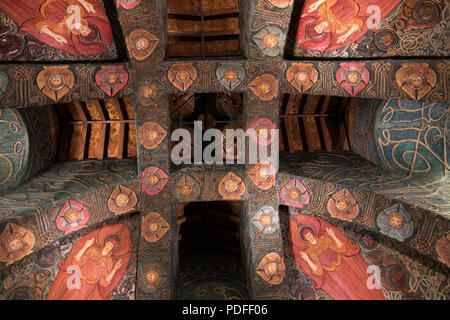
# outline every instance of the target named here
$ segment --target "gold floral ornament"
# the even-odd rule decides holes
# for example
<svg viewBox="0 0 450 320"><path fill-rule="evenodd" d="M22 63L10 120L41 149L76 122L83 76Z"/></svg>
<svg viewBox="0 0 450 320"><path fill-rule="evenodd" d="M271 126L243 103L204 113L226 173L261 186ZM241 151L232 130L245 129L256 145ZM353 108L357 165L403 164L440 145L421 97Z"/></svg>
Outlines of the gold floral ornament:
<svg viewBox="0 0 450 320"><path fill-rule="evenodd" d="M122 185L117 185L111 194L108 200L108 206L109 210L117 215L126 213L134 210L137 203L137 198L136 193L127 187Z"/></svg>
<svg viewBox="0 0 450 320"><path fill-rule="evenodd" d="M72 89L74 85L74 76L73 72L69 68L69 66L44 66L42 71L39 72L36 79L37 84L41 92L45 94L48 97L55 101L58 101Z"/></svg>
<svg viewBox="0 0 450 320"><path fill-rule="evenodd" d="M285 8L292 5L293 4L293 0L268 0L272 5L278 8Z"/></svg>
<svg viewBox="0 0 450 320"><path fill-rule="evenodd" d="M436 250L438 254L438 259L445 264L450 267L450 233L448 233L440 238L437 242L436 245Z"/></svg>
<svg viewBox="0 0 450 320"><path fill-rule="evenodd" d="M139 129L139 141L142 146L146 149L150 150L155 148L159 146L166 136L167 132L158 124L154 122L145 122Z"/></svg>
<svg viewBox="0 0 450 320"><path fill-rule="evenodd" d="M437 76L435 72L431 69L427 63L411 63L407 64L402 64L402 66L397 72L395 76L396 82L401 89L406 92L409 96L415 100L419 100L429 93L436 84L437 80Z"/></svg>
<svg viewBox="0 0 450 320"><path fill-rule="evenodd" d="M259 163L252 167L248 173L248 175L251 180L259 189L264 190L268 190L275 185L276 181L275 169L272 164L268 163Z"/></svg>
<svg viewBox="0 0 450 320"><path fill-rule="evenodd" d="M274 99L278 94L278 86L279 82L273 75L269 74L264 74L255 78L249 85L249 87L252 91L260 100L265 101L270 101Z"/></svg>
<svg viewBox="0 0 450 320"><path fill-rule="evenodd" d="M290 85L294 88L301 93L303 93L310 89L318 80L318 72L312 63L292 63L290 67L286 70L286 78Z"/></svg>
<svg viewBox="0 0 450 320"><path fill-rule="evenodd" d="M273 252L266 255L261 261L256 269L256 273L263 279L270 284L274 285L278 285L282 282L285 277L285 265L282 257L276 252Z"/></svg>
<svg viewBox="0 0 450 320"><path fill-rule="evenodd" d="M328 200L327 205L327 209L332 217L351 222L355 217L357 217L360 211L360 208L357 202L353 196L350 191L345 188L332 195L332 197Z"/></svg>
<svg viewBox="0 0 450 320"><path fill-rule="evenodd" d="M153 212L146 215L143 219L142 224L142 228L143 236L145 240L151 243L155 242L161 239L169 229L170 227L166 220L158 213Z"/></svg>
<svg viewBox="0 0 450 320"><path fill-rule="evenodd" d="M197 78L197 71L192 63L181 63L177 64L173 64L168 72L168 78L171 84L178 89L182 91L186 91L194 82Z"/></svg>
<svg viewBox="0 0 450 320"><path fill-rule="evenodd" d="M200 187L196 180L195 179L188 175L184 175L180 177L180 179L175 183L174 190L174 195L177 200L181 201L198 197L200 193Z"/></svg>
<svg viewBox="0 0 450 320"><path fill-rule="evenodd" d="M9 265L16 261L17 261L30 254L35 244L35 237L33 233L25 228L20 226L13 223L8 223L0 236L0 261L6 262L6 265Z"/></svg>
<svg viewBox="0 0 450 320"><path fill-rule="evenodd" d="M157 37L146 30L142 29L138 29L133 31L132 31L126 39L127 48L131 56L137 60L143 60L149 57L153 53L160 41Z"/></svg>
<svg viewBox="0 0 450 320"><path fill-rule="evenodd" d="M218 191L221 196L225 199L241 199L241 197L245 192L246 188L244 183L240 177L231 172L229 172L220 182L218 187Z"/></svg>
<svg viewBox="0 0 450 320"><path fill-rule="evenodd" d="M147 106L153 105L158 102L159 97L163 94L164 91L162 85L157 81L148 80L144 80L141 84L139 88L139 100L142 105Z"/></svg>

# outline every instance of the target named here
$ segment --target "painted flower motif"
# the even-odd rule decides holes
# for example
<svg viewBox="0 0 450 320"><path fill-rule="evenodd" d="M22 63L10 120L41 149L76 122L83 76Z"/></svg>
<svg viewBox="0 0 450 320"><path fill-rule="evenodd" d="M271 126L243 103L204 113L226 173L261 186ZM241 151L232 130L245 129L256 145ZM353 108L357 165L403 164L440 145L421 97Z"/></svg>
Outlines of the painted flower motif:
<svg viewBox="0 0 450 320"><path fill-rule="evenodd" d="M282 48L285 40L285 35L281 29L275 26L266 26L261 30L253 36L253 40L259 49L266 55L272 57L278 56L282 52Z"/></svg>
<svg viewBox="0 0 450 320"><path fill-rule="evenodd" d="M337 81L343 89L353 96L354 96L364 89L370 81L370 74L369 70L365 67L365 63L358 63L352 62L350 63L341 63L336 75L336 79Z"/></svg>
<svg viewBox="0 0 450 320"><path fill-rule="evenodd" d="M87 223L90 217L90 214L88 210L85 206L78 202L73 200L68 200L59 212L56 221L56 225L58 230L62 231L65 235L70 233L81 229L87 227Z"/></svg>
<svg viewBox="0 0 450 320"><path fill-rule="evenodd" d="M301 93L303 93L310 89L318 80L318 72L312 63L292 63L290 67L286 70L286 78L290 85L294 88Z"/></svg>
<svg viewBox="0 0 450 320"><path fill-rule="evenodd" d="M269 74L264 74L255 78L249 85L249 87L252 91L260 100L265 101L270 101L274 99L278 94L278 85L279 81L273 75Z"/></svg>
<svg viewBox="0 0 450 320"><path fill-rule="evenodd" d="M9 81L8 77L6 73L0 71L0 95L2 95L6 90L8 86Z"/></svg>
<svg viewBox="0 0 450 320"><path fill-rule="evenodd" d="M139 141L142 146L146 149L150 150L155 148L159 146L166 136L167 132L158 124L154 122L147 122L139 127Z"/></svg>
<svg viewBox="0 0 450 320"><path fill-rule="evenodd" d="M136 193L127 187L122 185L117 185L111 194L108 200L108 206L109 210L117 215L126 213L134 210L137 203L137 198Z"/></svg>
<svg viewBox="0 0 450 320"><path fill-rule="evenodd" d="M282 201L284 205L300 208L302 208L307 205L310 201L310 197L308 192L305 186L296 178L294 178L289 182L281 189L280 196Z"/></svg>
<svg viewBox="0 0 450 320"><path fill-rule="evenodd" d="M220 182L218 187L218 191L221 196L225 199L231 200L234 199L241 199L241 197L245 192L246 188L244 183L240 177L231 172L230 172L224 176Z"/></svg>
<svg viewBox="0 0 450 320"><path fill-rule="evenodd" d="M245 78L245 69L241 65L235 64L225 64L227 65L222 65L218 67L216 71L216 75L218 79L222 86L224 86L227 90L231 91L240 85Z"/></svg>
<svg viewBox="0 0 450 320"><path fill-rule="evenodd" d="M285 8L292 5L293 1L294 0L267 0L274 6L280 8Z"/></svg>
<svg viewBox="0 0 450 320"><path fill-rule="evenodd" d="M138 6L141 2L143 0L116 0L116 7L118 8L122 7L125 9L129 10L133 9Z"/></svg>
<svg viewBox="0 0 450 320"><path fill-rule="evenodd" d="M253 216L251 221L255 226L259 230L268 235L273 233L280 228L279 221L278 211L272 207L267 205L260 208Z"/></svg>
<svg viewBox="0 0 450 320"><path fill-rule="evenodd" d="M447 234L443 236L437 241L436 246L436 251L438 254L438 259L445 264L450 267L450 233L447 233Z"/></svg>
<svg viewBox="0 0 450 320"><path fill-rule="evenodd" d="M195 179L188 175L183 175L177 181L174 186L174 196L177 200L182 201L195 198L200 194L200 187L198 183Z"/></svg>
<svg viewBox="0 0 450 320"><path fill-rule="evenodd" d="M124 68L124 66L101 66L101 69L97 72L95 76L96 82L101 89L109 96L115 96L128 82L128 72Z"/></svg>
<svg viewBox="0 0 450 320"><path fill-rule="evenodd" d="M414 228L413 223L410 217L401 204L397 204L385 209L377 215L376 222L377 226L382 234L383 234L400 241L403 241L408 238L413 234Z"/></svg>
<svg viewBox="0 0 450 320"><path fill-rule="evenodd" d="M158 213L154 212L151 212L144 217L142 223L142 230L143 236L145 240L151 243L155 242L161 239L166 233L170 227L166 220Z"/></svg>
<svg viewBox="0 0 450 320"><path fill-rule="evenodd" d="M348 189L344 188L333 194L330 198L327 203L327 209L331 216L338 219L352 222L351 221L359 215L360 209L359 205L356 200L353 196Z"/></svg>
<svg viewBox="0 0 450 320"><path fill-rule="evenodd" d="M39 72L36 78L36 81L40 91L53 100L58 101L72 89L74 85L74 76L73 72L69 68L69 66L44 66L42 71Z"/></svg>
<svg viewBox="0 0 450 320"><path fill-rule="evenodd" d="M142 171L141 177L142 191L147 193L149 195L155 195L161 192L168 181L168 175L162 170L156 167L152 166Z"/></svg>
<svg viewBox="0 0 450 320"><path fill-rule="evenodd" d="M412 98L416 100L422 99L425 95L429 93L436 84L437 80L437 76L434 70L431 69L427 63L410 63L408 64L402 64L402 66L396 73L395 77L397 85Z"/></svg>
<svg viewBox="0 0 450 320"><path fill-rule="evenodd" d="M192 63L179 63L172 65L168 72L168 78L171 84L178 89L182 91L186 91L194 82L197 78L197 71Z"/></svg>
<svg viewBox="0 0 450 320"><path fill-rule="evenodd" d="M275 125L269 118L263 118L256 121L248 128L247 132L252 139L260 145L266 145L264 146L270 145L272 141L272 137L275 129Z"/></svg>
<svg viewBox="0 0 450 320"><path fill-rule="evenodd" d="M157 37L146 30L142 29L137 29L132 31L126 39L127 48L131 56L137 60L143 60L149 57L153 53L160 41Z"/></svg>
<svg viewBox="0 0 450 320"><path fill-rule="evenodd" d="M261 261L256 269L256 273L263 279L267 282L272 285L278 285L282 282L285 277L285 265L282 257L276 252L273 252L266 255Z"/></svg>
<svg viewBox="0 0 450 320"><path fill-rule="evenodd" d="M156 103L163 92L163 88L161 84L157 81L156 81L147 80L142 82L139 88L139 100L141 104L145 106L149 106Z"/></svg>
<svg viewBox="0 0 450 320"><path fill-rule="evenodd" d="M17 261L30 254L35 244L35 235L29 230L21 226L17 225L13 223L7 223L0 237L0 261L6 262L6 265L9 265L16 261Z"/></svg>
<svg viewBox="0 0 450 320"><path fill-rule="evenodd" d="M264 190L268 190L275 185L276 181L275 169L272 164L268 163L258 163L249 170L248 175L250 179L259 189Z"/></svg>

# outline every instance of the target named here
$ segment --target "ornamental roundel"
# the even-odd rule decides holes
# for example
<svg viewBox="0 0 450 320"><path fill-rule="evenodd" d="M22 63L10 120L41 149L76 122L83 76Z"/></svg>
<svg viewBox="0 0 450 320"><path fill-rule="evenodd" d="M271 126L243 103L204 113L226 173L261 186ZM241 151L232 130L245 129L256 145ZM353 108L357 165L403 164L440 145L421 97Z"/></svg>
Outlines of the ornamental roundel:
<svg viewBox="0 0 450 320"><path fill-rule="evenodd" d="M154 122L147 122L139 127L139 143L146 149L150 150L155 148L159 146L166 136L167 132L158 124Z"/></svg>
<svg viewBox="0 0 450 320"><path fill-rule="evenodd" d="M263 233L268 235L272 234L279 229L280 225L279 224L279 215L277 210L270 206L265 205L258 210L253 216L251 221L255 227Z"/></svg>
<svg viewBox="0 0 450 320"><path fill-rule="evenodd" d="M64 96L73 88L74 84L74 76L73 72L69 68L69 66L44 66L42 71L39 72L36 78L36 81L40 91L48 97L55 101L60 100Z"/></svg>
<svg viewBox="0 0 450 320"><path fill-rule="evenodd" d="M266 55L270 57L274 57L279 55L282 51L283 46L285 41L285 36L283 31L279 27L273 26L266 26L253 36L253 40L259 49Z"/></svg>
<svg viewBox="0 0 450 320"><path fill-rule="evenodd" d="M265 101L270 101L277 97L278 93L278 88L279 80L275 78L272 74L264 74L255 78L248 86L252 91L260 100Z"/></svg>
<svg viewBox="0 0 450 320"><path fill-rule="evenodd" d="M268 190L275 186L276 182L276 178L275 169L272 164L268 163L258 163L252 167L248 173L250 179L259 189L264 190Z"/></svg>
<svg viewBox="0 0 450 320"><path fill-rule="evenodd" d="M450 233L448 233L444 235L437 241L436 246L436 251L438 254L438 259L445 264L450 267Z"/></svg>
<svg viewBox="0 0 450 320"><path fill-rule="evenodd" d="M6 262L6 265L9 265L16 261L17 261L30 254L35 244L36 239L34 234L29 230L21 226L17 225L13 223L7 223L3 231L0 236L0 262Z"/></svg>
<svg viewBox="0 0 450 320"><path fill-rule="evenodd" d="M230 172L224 176L220 182L218 186L218 190L219 194L224 198L222 199L232 200L241 199L241 197L245 192L246 188L244 183L240 177L231 172Z"/></svg>
<svg viewBox="0 0 450 320"><path fill-rule="evenodd" d="M145 240L151 243L156 242L162 238L166 234L170 227L166 220L158 213L152 212L144 216L142 223L142 233Z"/></svg>
<svg viewBox="0 0 450 320"><path fill-rule="evenodd" d="M162 86L158 81L150 80L145 80L140 84L138 93L139 97L139 102L144 106L150 106L155 104L163 93L164 91Z"/></svg>
<svg viewBox="0 0 450 320"><path fill-rule="evenodd" d="M272 4L274 6L278 8L285 8L292 5L293 4L293 0L268 0L268 2Z"/></svg>
<svg viewBox="0 0 450 320"><path fill-rule="evenodd" d="M128 82L128 72L124 68L124 66L102 66L100 70L96 73L95 77L97 85L109 96L114 96L122 89L123 89Z"/></svg>
<svg viewBox="0 0 450 320"><path fill-rule="evenodd" d="M194 82L197 78L197 71L192 63L179 63L172 65L168 72L168 78L171 84L178 89L182 91L186 91Z"/></svg>
<svg viewBox="0 0 450 320"><path fill-rule="evenodd" d="M141 179L142 191L150 195L155 195L161 192L168 181L168 175L162 170L156 167L152 166L142 171L141 175Z"/></svg>
<svg viewBox="0 0 450 320"><path fill-rule="evenodd" d="M268 254L262 259L257 267L256 272L260 277L268 283L274 285L278 285L282 282L285 277L285 266L283 258L276 252L273 252Z"/></svg>
<svg viewBox="0 0 450 320"><path fill-rule="evenodd" d="M402 66L396 73L395 77L397 85L412 98L415 100L419 100L429 93L436 84L437 80L437 76L434 70L431 69L427 63L411 63L407 64L402 64Z"/></svg>
<svg viewBox="0 0 450 320"><path fill-rule="evenodd" d="M122 185L117 185L111 194L108 200L108 209L117 215L126 213L134 210L137 203L137 198L136 193L127 187Z"/></svg>
<svg viewBox="0 0 450 320"><path fill-rule="evenodd" d="M286 70L286 78L290 85L294 88L301 93L305 92L315 85L318 80L318 72L312 63L292 63L290 67Z"/></svg>
<svg viewBox="0 0 450 320"><path fill-rule="evenodd" d="M160 41L157 37L146 30L142 29L138 29L132 31L126 39L127 48L131 56L137 60L141 61L149 57L154 51L158 45Z"/></svg>
<svg viewBox="0 0 450 320"><path fill-rule="evenodd" d="M370 74L369 70L365 67L365 63L353 63L341 63L339 68L336 74L336 79L340 86L351 95L354 96L364 89L370 81Z"/></svg>
<svg viewBox="0 0 450 320"><path fill-rule="evenodd" d="M335 218L351 222L355 218L357 217L360 212L360 207L356 200L348 189L344 188L333 194L330 198L327 203L327 209L330 215Z"/></svg>
<svg viewBox="0 0 450 320"><path fill-rule="evenodd" d="M275 129L275 125L269 118L263 118L256 121L252 124L248 128L247 132L252 139L260 145L264 145L266 146L271 144L272 140L272 135Z"/></svg>
<svg viewBox="0 0 450 320"><path fill-rule="evenodd" d="M116 0L116 7L118 8L122 7L125 9L129 10L133 9L138 6L141 2L143 0Z"/></svg>
<svg viewBox="0 0 450 320"><path fill-rule="evenodd" d="M227 90L231 91L237 87L241 84L245 77L245 69L241 65L235 64L225 64L227 65L222 65L218 67L216 71L216 75L218 79L222 86L224 86Z"/></svg>
<svg viewBox="0 0 450 320"><path fill-rule="evenodd" d="M189 199L194 199L198 197L200 193L200 187L198 183L195 179L188 175L183 175L175 182L173 193L175 198L180 201L185 201Z"/></svg>
<svg viewBox="0 0 450 320"><path fill-rule="evenodd" d="M87 227L87 223L90 217L90 213L86 206L74 200L68 200L65 204L60 210L56 219L56 225L57 229L67 234L77 231L83 228Z"/></svg>
<svg viewBox="0 0 450 320"><path fill-rule="evenodd" d="M305 186L296 178L290 181L282 188L280 192L280 196L282 201L284 205L300 208L302 208L307 205L310 201L310 197L308 192Z"/></svg>

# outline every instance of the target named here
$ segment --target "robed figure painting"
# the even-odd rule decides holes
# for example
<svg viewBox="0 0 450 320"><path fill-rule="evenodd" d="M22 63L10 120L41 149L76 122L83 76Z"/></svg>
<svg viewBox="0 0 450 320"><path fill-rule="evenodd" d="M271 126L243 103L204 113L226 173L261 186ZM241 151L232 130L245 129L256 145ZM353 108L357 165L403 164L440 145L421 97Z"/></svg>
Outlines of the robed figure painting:
<svg viewBox="0 0 450 320"><path fill-rule="evenodd" d="M105 10L98 0L0 0L0 10L10 18L20 27L19 32L23 34L27 33L42 42L52 47L76 56L82 56L97 55L107 50L112 45L113 39L111 26L107 16Z"/></svg>
<svg viewBox="0 0 450 320"><path fill-rule="evenodd" d="M306 0L303 7L296 36L296 44L305 49L322 52L335 50L346 46L360 39L369 29L375 21L381 22L385 18L403 1L399 0L392 0L388 1L382 0ZM375 12L380 12L379 17L376 17Z"/></svg>
<svg viewBox="0 0 450 320"><path fill-rule="evenodd" d="M80 239L71 251L66 260L59 263L60 270L47 296L47 300L111 300L110 293L118 283L124 274L130 258L132 245L130 236L130 232L127 226L123 224L114 224L105 226L89 233ZM79 277L78 281L74 277Z"/></svg>
<svg viewBox="0 0 450 320"><path fill-rule="evenodd" d="M310 214L311 215L297 215L292 217L290 223L290 240L292 251L297 262L305 273L316 282L312 286L317 289L321 289L329 295L332 299L339 300L384 300L384 295L380 289L369 289L367 285L367 281L370 275L367 271L368 267L359 252L359 247L352 244L344 234L338 229L323 219Z"/></svg>

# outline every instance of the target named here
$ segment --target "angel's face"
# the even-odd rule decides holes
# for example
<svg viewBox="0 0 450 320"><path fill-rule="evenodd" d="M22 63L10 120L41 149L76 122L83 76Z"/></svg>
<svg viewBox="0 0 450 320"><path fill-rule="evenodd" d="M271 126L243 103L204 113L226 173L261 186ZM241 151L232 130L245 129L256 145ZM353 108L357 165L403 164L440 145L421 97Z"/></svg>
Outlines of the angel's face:
<svg viewBox="0 0 450 320"><path fill-rule="evenodd" d="M109 254L112 250L114 248L114 244L110 241L108 241L104 246L103 250L102 251L102 255L105 256Z"/></svg>
<svg viewBox="0 0 450 320"><path fill-rule="evenodd" d="M328 26L328 22L324 21L322 21L322 22L314 26L314 30L319 34L322 34Z"/></svg>
<svg viewBox="0 0 450 320"><path fill-rule="evenodd" d="M310 243L314 245L315 243L316 245L317 241L314 235L312 234L314 233L308 233L305 237Z"/></svg>

